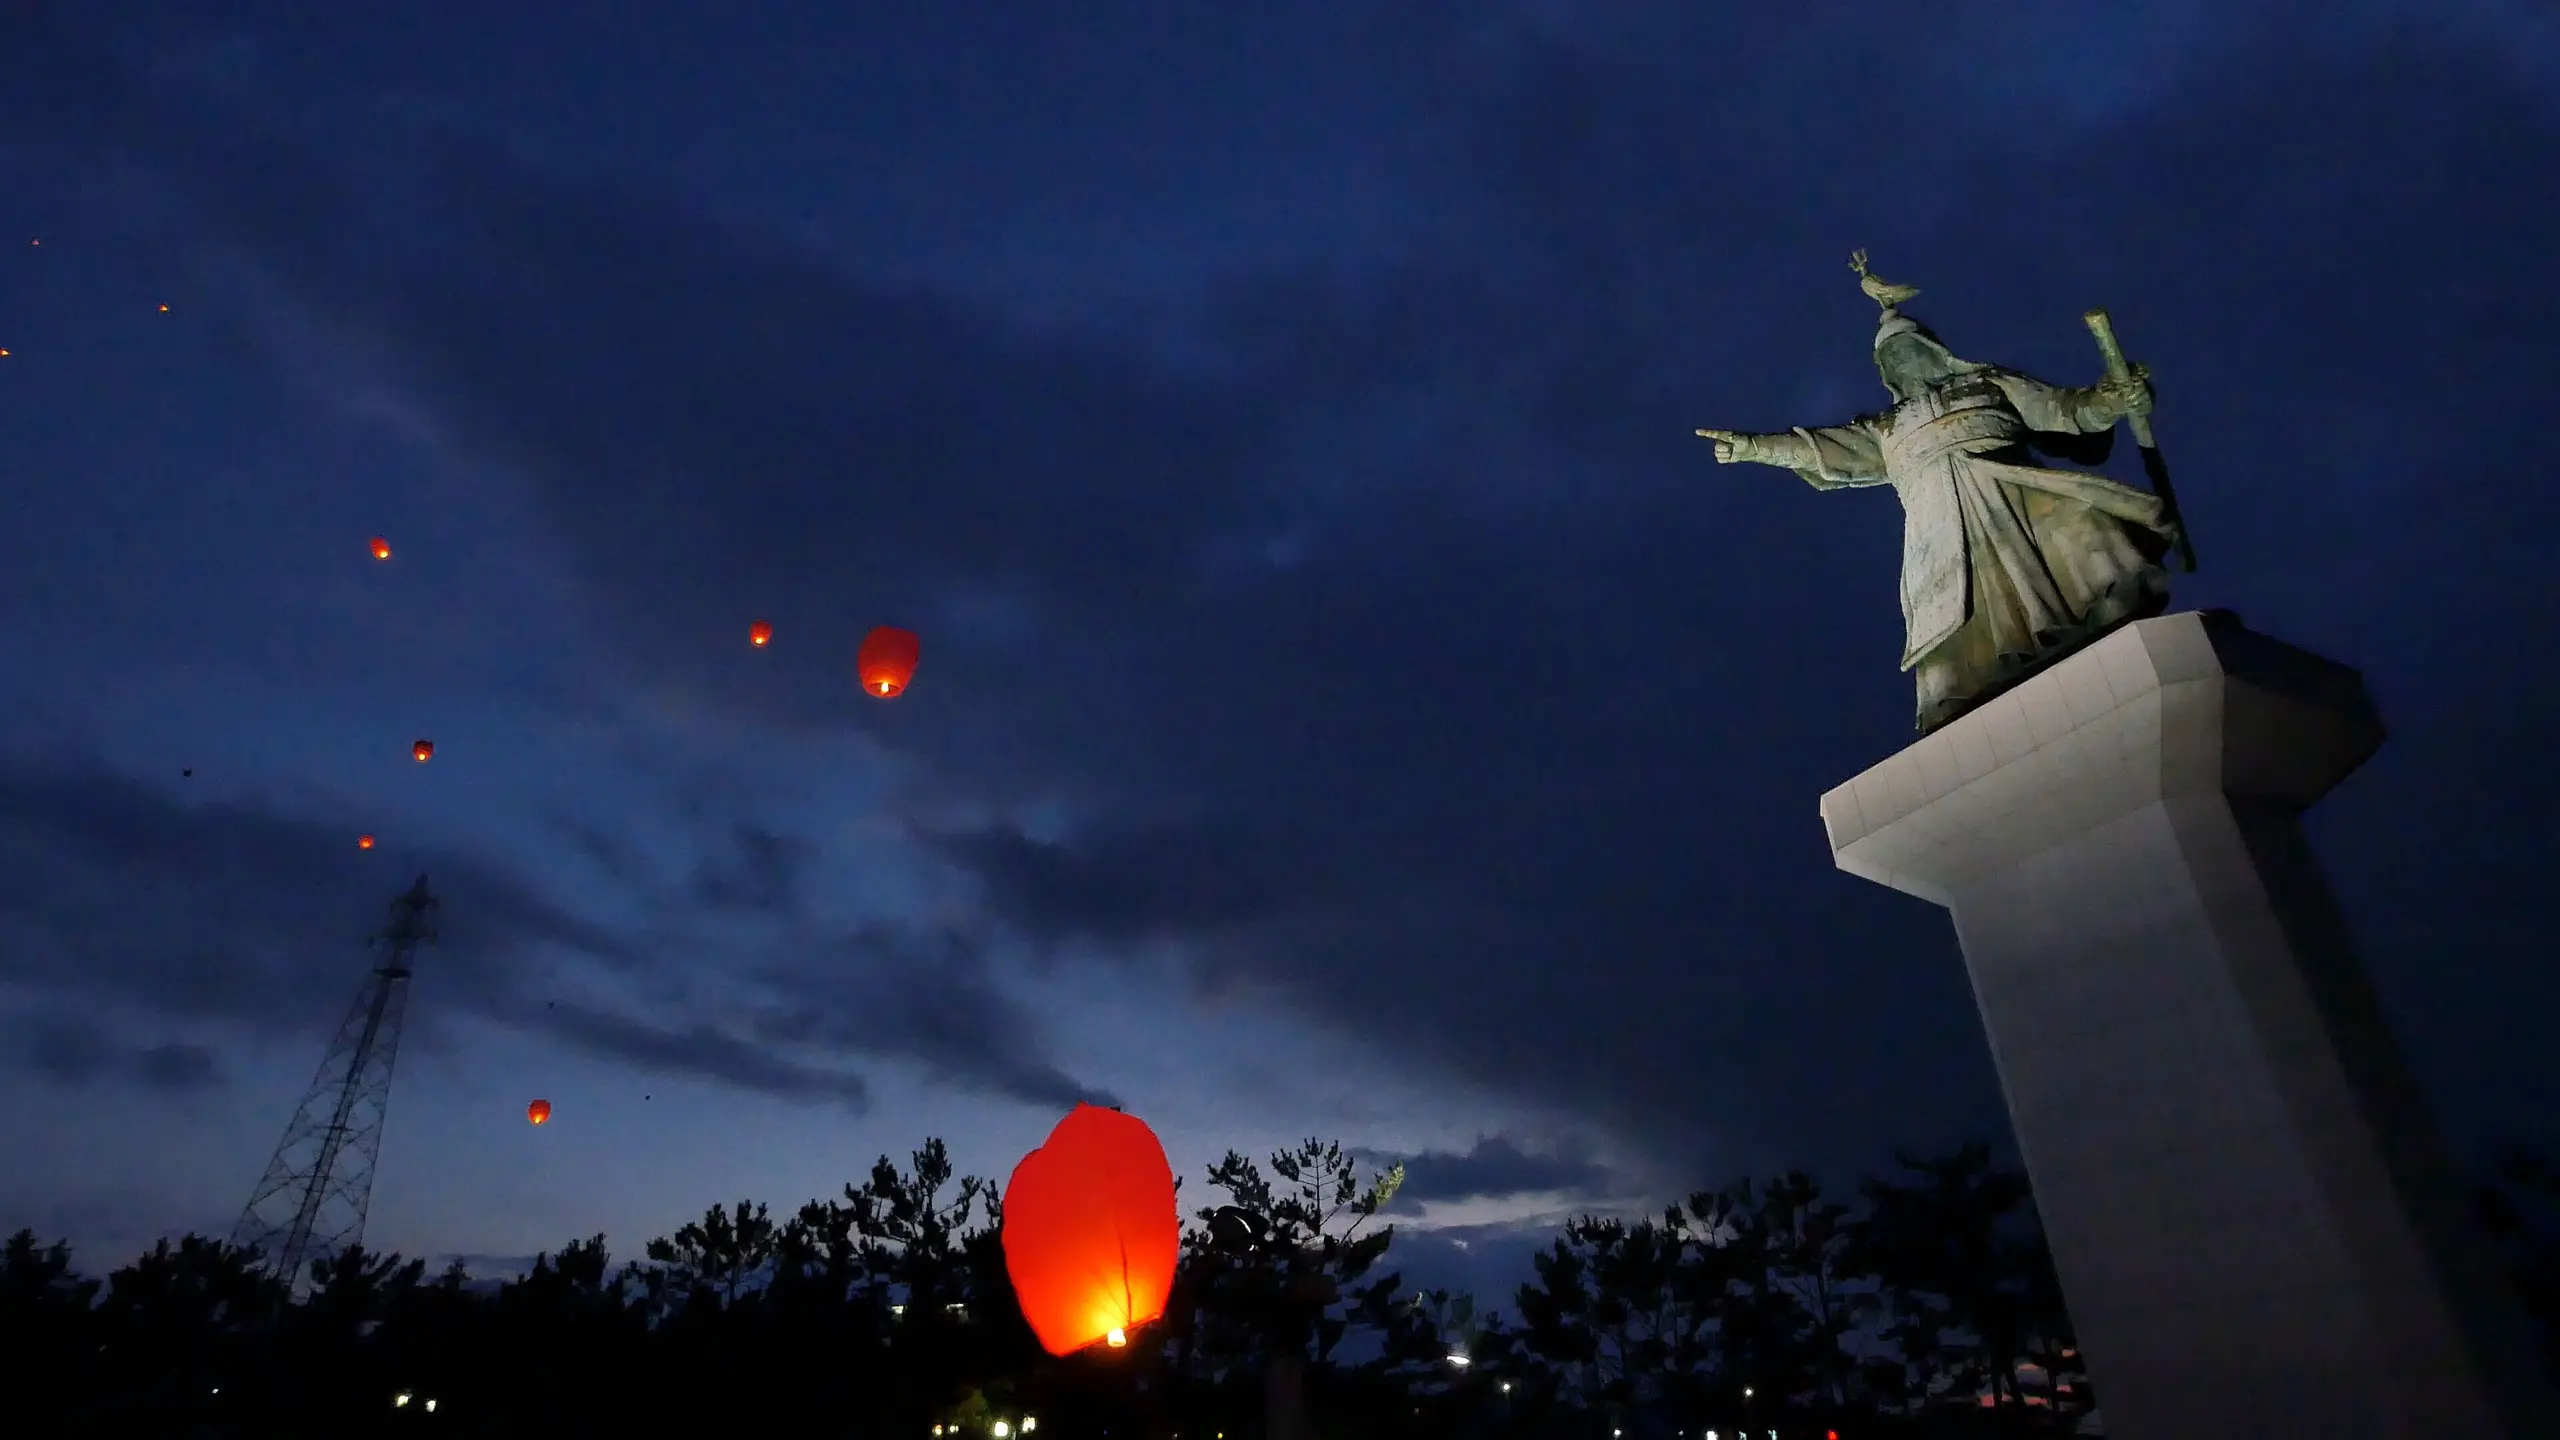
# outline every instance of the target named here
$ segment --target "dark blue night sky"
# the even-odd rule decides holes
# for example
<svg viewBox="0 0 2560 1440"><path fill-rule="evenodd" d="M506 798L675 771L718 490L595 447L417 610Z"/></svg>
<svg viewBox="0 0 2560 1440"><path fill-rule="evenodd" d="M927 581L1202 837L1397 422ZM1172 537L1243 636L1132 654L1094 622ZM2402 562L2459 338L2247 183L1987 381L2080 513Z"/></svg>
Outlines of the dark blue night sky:
<svg viewBox="0 0 2560 1440"><path fill-rule="evenodd" d="M2418 1069L2466 1149L2533 1137L2558 1113L2560 701L2550 420L2560 388L2560 12L2521 0L2146 5L1546 3L441 4L404 6L10 4L0 19L0 1028L0 1226L68 1235L98 1269L173 1229L227 1230L365 966L359 941L420 869L446 898L445 943L422 966L368 1238L409 1253L520 1255L603 1229L621 1250L739 1194L792 1206L940 1133L967 1169L1001 1175L1078 1096L1107 1094L1159 1125L1181 1171L1317 1133L1414 1161L1415 1223L1500 1251L1507 1228L1796 1163L1834 1174L2006 1126L1946 917L1830 867L1816 797L1908 741L1892 499L1713 465L1694 428L1834 423L1882 402L1849 250L1864 245L1956 352L2081 385L2098 373L2080 310L2104 304L2159 384L2157 423L2206 566L2178 595L2366 669L2395 739L2312 823ZM916 687L884 704L854 686L853 647L881 622L925 636Z"/></svg>

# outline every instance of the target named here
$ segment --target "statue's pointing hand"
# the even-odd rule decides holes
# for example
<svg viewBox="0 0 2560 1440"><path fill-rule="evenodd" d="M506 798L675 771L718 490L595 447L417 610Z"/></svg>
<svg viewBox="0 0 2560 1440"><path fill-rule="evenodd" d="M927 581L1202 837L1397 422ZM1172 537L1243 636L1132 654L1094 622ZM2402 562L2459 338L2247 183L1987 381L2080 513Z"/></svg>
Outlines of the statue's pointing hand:
<svg viewBox="0 0 2560 1440"><path fill-rule="evenodd" d="M1741 447L1744 437L1738 433L1720 429L1698 428L1695 433L1699 436L1713 440L1714 459L1719 463L1730 464L1742 461Z"/></svg>

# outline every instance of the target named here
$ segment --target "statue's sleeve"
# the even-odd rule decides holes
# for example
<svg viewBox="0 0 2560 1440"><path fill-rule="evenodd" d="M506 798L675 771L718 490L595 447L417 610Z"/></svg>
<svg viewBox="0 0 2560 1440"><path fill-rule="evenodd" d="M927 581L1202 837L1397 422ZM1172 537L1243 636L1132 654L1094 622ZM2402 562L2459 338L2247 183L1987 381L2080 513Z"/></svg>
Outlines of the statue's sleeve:
<svg viewBox="0 0 2560 1440"><path fill-rule="evenodd" d="M2015 372L1993 371L1993 378L2030 429L2051 434L2085 435L2110 431L2118 417L2095 389L2063 389Z"/></svg>
<svg viewBox="0 0 2560 1440"><path fill-rule="evenodd" d="M1853 488L1887 483L1880 438L1871 422L1862 419L1840 427L1798 427L1789 433L1751 436L1746 458L1790 469L1817 489Z"/></svg>

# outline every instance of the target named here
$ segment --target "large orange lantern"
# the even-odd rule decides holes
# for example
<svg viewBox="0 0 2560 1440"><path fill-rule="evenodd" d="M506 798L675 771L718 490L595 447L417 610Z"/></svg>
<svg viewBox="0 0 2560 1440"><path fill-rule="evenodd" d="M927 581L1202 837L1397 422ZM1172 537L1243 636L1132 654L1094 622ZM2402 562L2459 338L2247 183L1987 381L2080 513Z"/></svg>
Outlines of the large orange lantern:
<svg viewBox="0 0 2560 1440"><path fill-rule="evenodd" d="M1098 1344L1120 1347L1130 1331L1164 1315L1179 1255L1180 1224L1171 1169L1159 1139L1144 1122L1119 1111L1080 1104L1016 1167L1003 1193L1001 1241L1006 1265L1024 1315L1045 1350L1061 1356Z"/></svg>
<svg viewBox="0 0 2560 1440"><path fill-rule="evenodd" d="M749 638L752 646L761 648L768 645L773 635L773 626L764 620L755 620L749 628Z"/></svg>
<svg viewBox="0 0 2560 1440"><path fill-rule="evenodd" d="M421 739L414 742L412 751L414 759L419 763L425 763L432 758L434 751L434 745L431 740Z"/></svg>
<svg viewBox="0 0 2560 1440"><path fill-rule="evenodd" d="M545 1099L537 1099L528 1104L527 1115L529 1123L535 1126L539 1126L547 1122L552 1112L551 1104Z"/></svg>
<svg viewBox="0 0 2560 1440"><path fill-rule="evenodd" d="M386 560L390 558L392 551L387 539L380 537L374 537L371 542L371 553L376 560Z"/></svg>
<svg viewBox="0 0 2560 1440"><path fill-rule="evenodd" d="M857 671L865 690L876 697L887 698L900 694L911 682L919 661L920 641L916 633L883 625L872 630L861 645L857 659Z"/></svg>

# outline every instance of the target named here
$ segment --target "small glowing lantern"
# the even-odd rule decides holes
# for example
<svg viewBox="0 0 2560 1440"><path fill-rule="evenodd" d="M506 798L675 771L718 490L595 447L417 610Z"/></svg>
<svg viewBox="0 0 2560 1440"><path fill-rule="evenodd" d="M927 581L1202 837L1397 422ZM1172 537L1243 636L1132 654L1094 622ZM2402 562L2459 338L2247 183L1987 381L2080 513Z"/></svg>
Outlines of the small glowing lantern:
<svg viewBox="0 0 2560 1440"><path fill-rule="evenodd" d="M902 693L912 680L919 661L920 641L916 633L883 625L872 630L861 645L857 659L857 670L864 689L875 697L890 698Z"/></svg>
<svg viewBox="0 0 2560 1440"><path fill-rule="evenodd" d="M431 740L421 739L414 742L412 751L414 759L419 763L424 763L430 760L434 753L434 745Z"/></svg>
<svg viewBox="0 0 2560 1440"><path fill-rule="evenodd" d="M1015 1169L1003 1193L1002 1249L1024 1316L1046 1351L1062 1356L1096 1344L1125 1347L1128 1331L1163 1316L1179 1255L1180 1227L1171 1168L1158 1138L1144 1122L1115 1110L1080 1104Z"/></svg>
<svg viewBox="0 0 2560 1440"><path fill-rule="evenodd" d="M552 1105L545 1099L535 1099L528 1105L527 1116L530 1125L539 1126L547 1122L552 1112Z"/></svg>
<svg viewBox="0 0 2560 1440"><path fill-rule="evenodd" d="M391 555L391 548L387 540L382 537L374 537L371 542L371 553L376 560L387 560Z"/></svg>
<svg viewBox="0 0 2560 1440"><path fill-rule="evenodd" d="M359 835L358 848L364 850L369 850L375 846L375 837L369 834Z"/></svg>
<svg viewBox="0 0 2560 1440"><path fill-rule="evenodd" d="M773 628L769 622L758 620L752 623L749 629L749 637L751 645L760 648L768 645L773 635Z"/></svg>

